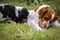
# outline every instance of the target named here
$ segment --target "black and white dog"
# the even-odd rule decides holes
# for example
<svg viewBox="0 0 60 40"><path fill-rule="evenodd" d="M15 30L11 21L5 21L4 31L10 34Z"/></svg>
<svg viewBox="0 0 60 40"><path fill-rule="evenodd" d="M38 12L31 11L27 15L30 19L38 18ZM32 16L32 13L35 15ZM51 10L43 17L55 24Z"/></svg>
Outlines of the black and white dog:
<svg viewBox="0 0 60 40"><path fill-rule="evenodd" d="M7 17L12 19L10 20L14 20L13 21L22 23L23 21L23 19L27 19L27 23L28 25L33 27L39 30L39 29L42 30L42 29L39 25L39 20L38 16L39 18L38 14L39 13L37 13L33 10L27 10L27 9L23 7L13 6L5 4L0 4L0 19L3 18L7 18Z"/></svg>
<svg viewBox="0 0 60 40"><path fill-rule="evenodd" d="M0 18L4 17L5 18L8 16L10 18L14 21L16 22L20 22L21 24L22 20L23 19L27 19L28 14L28 10L26 8L15 6L13 6L5 4L0 4Z"/></svg>

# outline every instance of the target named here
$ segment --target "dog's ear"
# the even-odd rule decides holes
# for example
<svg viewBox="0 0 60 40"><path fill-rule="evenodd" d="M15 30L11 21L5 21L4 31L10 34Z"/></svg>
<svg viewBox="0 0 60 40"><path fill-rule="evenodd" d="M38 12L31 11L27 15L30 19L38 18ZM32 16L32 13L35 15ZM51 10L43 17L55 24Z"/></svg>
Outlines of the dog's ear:
<svg viewBox="0 0 60 40"><path fill-rule="evenodd" d="M39 13L39 18L42 18L48 10L45 8L41 8L43 9L39 10L38 15Z"/></svg>
<svg viewBox="0 0 60 40"><path fill-rule="evenodd" d="M49 22L51 23L55 22L58 18L58 16L59 15L55 14L54 19Z"/></svg>

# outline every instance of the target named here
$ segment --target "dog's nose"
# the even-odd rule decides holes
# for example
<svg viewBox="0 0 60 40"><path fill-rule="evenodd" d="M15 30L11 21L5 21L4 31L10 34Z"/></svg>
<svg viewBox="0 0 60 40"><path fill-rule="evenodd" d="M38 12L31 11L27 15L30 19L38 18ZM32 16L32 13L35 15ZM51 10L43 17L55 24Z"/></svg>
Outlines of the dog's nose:
<svg viewBox="0 0 60 40"><path fill-rule="evenodd" d="M47 27L47 23L40 23L40 27L45 28Z"/></svg>

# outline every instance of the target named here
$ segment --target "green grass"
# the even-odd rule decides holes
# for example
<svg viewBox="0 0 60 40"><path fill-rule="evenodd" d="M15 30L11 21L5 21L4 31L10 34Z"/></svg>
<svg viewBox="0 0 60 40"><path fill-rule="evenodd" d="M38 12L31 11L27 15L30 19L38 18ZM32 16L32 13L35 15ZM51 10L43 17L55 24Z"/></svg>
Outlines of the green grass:
<svg viewBox="0 0 60 40"><path fill-rule="evenodd" d="M44 29L41 31L39 31L31 27L30 27L26 24L22 24L16 23L18 24L9 23L11 24L5 23L0 23L0 40L60 40L60 28L53 27L48 29Z"/></svg>

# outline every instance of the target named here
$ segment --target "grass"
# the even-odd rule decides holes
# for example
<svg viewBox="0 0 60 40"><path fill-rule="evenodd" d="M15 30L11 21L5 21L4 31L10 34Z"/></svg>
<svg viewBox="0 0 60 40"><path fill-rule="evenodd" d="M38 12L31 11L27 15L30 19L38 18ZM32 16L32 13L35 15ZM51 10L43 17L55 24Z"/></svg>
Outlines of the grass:
<svg viewBox="0 0 60 40"><path fill-rule="evenodd" d="M30 27L26 24L22 24L18 23L16 24L4 22L3 22L1 23L0 24L0 40L60 40L60 27L57 28L55 27L54 26L48 29L44 29L41 31L39 31L31 27ZM34 9L38 8L41 4L33 5L27 5L23 3L22 5L19 1L15 2L17 1L12 2L8 1L8 2L3 0L2 2L0 0L0 3L5 3L12 5L21 6L26 7L28 9ZM60 18L58 19L59 21L60 23ZM52 4L51 3L51 5L52 5ZM54 8L54 7L53 6L53 8Z"/></svg>
<svg viewBox="0 0 60 40"><path fill-rule="evenodd" d="M11 24L5 23L0 23L0 40L60 40L60 28L53 27L48 29L44 29L41 31L39 31L31 27L30 27L26 24L22 24L16 23L18 24L9 23Z"/></svg>

